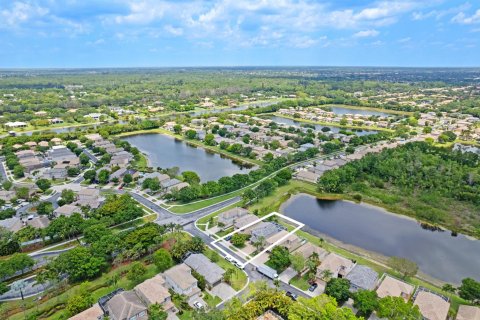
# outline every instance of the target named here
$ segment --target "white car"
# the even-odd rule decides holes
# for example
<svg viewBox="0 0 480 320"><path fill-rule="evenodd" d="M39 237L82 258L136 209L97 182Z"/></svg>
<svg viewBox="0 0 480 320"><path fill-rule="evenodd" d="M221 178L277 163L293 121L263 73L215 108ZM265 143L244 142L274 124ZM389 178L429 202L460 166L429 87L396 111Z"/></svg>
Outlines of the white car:
<svg viewBox="0 0 480 320"><path fill-rule="evenodd" d="M196 300L193 304L197 309L201 309L204 308L203 304L197 301Z"/></svg>
<svg viewBox="0 0 480 320"><path fill-rule="evenodd" d="M226 260L230 262L234 261L233 260L233 258L231 256L227 255L225 256L225 260Z"/></svg>

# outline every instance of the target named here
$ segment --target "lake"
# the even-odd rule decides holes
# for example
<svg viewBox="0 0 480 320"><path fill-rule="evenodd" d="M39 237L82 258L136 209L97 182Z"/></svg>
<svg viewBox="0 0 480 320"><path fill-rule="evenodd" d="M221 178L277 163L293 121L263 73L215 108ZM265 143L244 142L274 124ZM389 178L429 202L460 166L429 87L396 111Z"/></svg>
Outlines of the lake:
<svg viewBox="0 0 480 320"><path fill-rule="evenodd" d="M231 176L238 173L248 173L251 169L241 165L228 158L222 156L216 153L209 152L204 149L189 145L185 142L163 134L141 134L121 138L126 141L147 155L150 162L150 166L164 168L179 167L181 171L195 171L200 177L203 182L213 180L217 180L224 176Z"/></svg>
<svg viewBox="0 0 480 320"><path fill-rule="evenodd" d="M351 114L355 114L367 116L371 116L372 115L377 116L390 117L395 116L394 114L390 114L385 112L370 110L359 109L344 107L334 106L330 106L330 105L327 107L331 108L332 112L338 115Z"/></svg>
<svg viewBox="0 0 480 320"><path fill-rule="evenodd" d="M268 120L269 119L277 123L282 123L291 126L299 127L303 124L314 125L317 131L321 131L322 128L326 127L330 128L330 131L325 134L332 133L337 133L341 131L339 130L345 130L353 132L357 135L360 136L379 133L377 132L379 131L369 130L363 130L355 129L343 128L332 126L328 126L317 124L312 124L304 122L292 120L292 119L282 117L278 116L268 116Z"/></svg>
<svg viewBox="0 0 480 320"><path fill-rule="evenodd" d="M440 280L455 284L459 284L463 278L470 277L480 281L480 241L471 239L463 235L452 236L450 231L432 231L422 228L421 224L414 220L402 216L389 213L382 209L377 207L345 201L320 200L304 193L293 197L283 205L281 211L286 215L307 225L312 233L319 232L345 243L388 256L400 256L416 262L422 272Z"/></svg>

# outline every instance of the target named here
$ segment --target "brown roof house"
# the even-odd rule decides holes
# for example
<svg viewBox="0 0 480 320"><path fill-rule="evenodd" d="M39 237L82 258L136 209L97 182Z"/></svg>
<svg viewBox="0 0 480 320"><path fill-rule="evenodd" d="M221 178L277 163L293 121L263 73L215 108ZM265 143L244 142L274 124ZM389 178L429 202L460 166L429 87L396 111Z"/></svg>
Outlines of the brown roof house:
<svg viewBox="0 0 480 320"><path fill-rule="evenodd" d="M322 261L328 254L328 252L322 248L314 245L309 242L308 242L303 245L294 251L293 253L299 253L306 259L310 258L314 253L318 255L320 261Z"/></svg>
<svg viewBox="0 0 480 320"><path fill-rule="evenodd" d="M197 285L197 279L194 278L191 273L191 269L186 264L182 263L171 268L165 271L163 274L167 287L179 294L183 294L191 298L199 296L200 290Z"/></svg>
<svg viewBox="0 0 480 320"><path fill-rule="evenodd" d="M386 275L383 280L380 284L376 291L378 296L381 298L388 296L398 297L402 297L405 301L409 300L414 291L414 287L411 285L388 275Z"/></svg>
<svg viewBox="0 0 480 320"><path fill-rule="evenodd" d="M54 212L53 212L56 217L63 216L69 217L75 213L81 213L81 209L78 207L73 205L67 204L64 205L54 210Z"/></svg>
<svg viewBox="0 0 480 320"><path fill-rule="evenodd" d="M175 312L176 310L172 301L171 300L171 296L168 290L165 285L165 280L159 273L154 277L146 280L140 284L135 287L134 290L140 299L148 306L156 303L162 305L163 309L168 312Z"/></svg>
<svg viewBox="0 0 480 320"><path fill-rule="evenodd" d="M87 206L93 209L95 209L99 207L101 202L100 196L100 192L98 189L90 188L82 188L77 194L77 199L76 204L82 206Z"/></svg>
<svg viewBox="0 0 480 320"><path fill-rule="evenodd" d="M444 320L447 318L450 305L443 297L427 291L420 290L415 298L414 305L417 305L419 308L421 313L426 320Z"/></svg>
<svg viewBox="0 0 480 320"><path fill-rule="evenodd" d="M147 308L136 294L134 291L128 291L118 290L113 296L103 303L99 301L100 305L103 305L103 309L106 315L108 315L111 320L128 320L132 319L139 320L148 320Z"/></svg>
<svg viewBox="0 0 480 320"><path fill-rule="evenodd" d="M103 319L103 315L104 315L103 311L98 304L98 302L91 307L74 316L69 318L69 320L99 320Z"/></svg>
<svg viewBox="0 0 480 320"><path fill-rule="evenodd" d="M317 270L317 279L318 277L321 281L323 277L322 273L326 270L330 271L332 273L332 277L344 278L351 271L355 265L355 263L348 259L340 256L334 253L330 253L321 263Z"/></svg>
<svg viewBox="0 0 480 320"><path fill-rule="evenodd" d="M456 318L456 320L480 320L480 307L463 305L460 305Z"/></svg>

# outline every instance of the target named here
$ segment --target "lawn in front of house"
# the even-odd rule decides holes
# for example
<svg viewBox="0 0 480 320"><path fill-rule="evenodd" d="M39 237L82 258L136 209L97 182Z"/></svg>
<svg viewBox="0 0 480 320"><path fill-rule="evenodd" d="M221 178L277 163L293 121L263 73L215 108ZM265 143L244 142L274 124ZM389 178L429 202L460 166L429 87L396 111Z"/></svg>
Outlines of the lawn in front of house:
<svg viewBox="0 0 480 320"><path fill-rule="evenodd" d="M234 290L238 291L240 290L246 285L247 281L247 275L241 270L229 262L225 260L222 256L219 256L219 260L214 263L218 264L222 269L227 270L232 268L233 272L230 285L231 285ZM204 253L211 261L213 255L214 255L213 250L209 248L207 248Z"/></svg>

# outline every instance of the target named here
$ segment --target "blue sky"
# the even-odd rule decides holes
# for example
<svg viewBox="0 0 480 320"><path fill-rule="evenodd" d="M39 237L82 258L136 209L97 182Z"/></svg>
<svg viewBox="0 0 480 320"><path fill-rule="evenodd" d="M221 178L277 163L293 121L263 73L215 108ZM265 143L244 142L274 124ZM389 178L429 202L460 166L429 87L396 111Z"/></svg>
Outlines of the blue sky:
<svg viewBox="0 0 480 320"><path fill-rule="evenodd" d="M155 0L0 0L0 68L25 67L108 67L195 66L319 65L324 66L480 66L480 1L430 0L359 1L347 0L316 1L312 0L221 0L215 1Z"/></svg>

